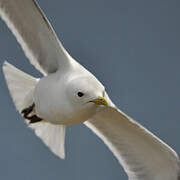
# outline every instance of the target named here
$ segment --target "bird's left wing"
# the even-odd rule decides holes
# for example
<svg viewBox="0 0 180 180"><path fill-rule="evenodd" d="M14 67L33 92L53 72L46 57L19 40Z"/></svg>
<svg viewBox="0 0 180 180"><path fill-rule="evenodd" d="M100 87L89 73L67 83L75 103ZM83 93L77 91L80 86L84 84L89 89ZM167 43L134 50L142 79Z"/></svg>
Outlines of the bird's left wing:
<svg viewBox="0 0 180 180"><path fill-rule="evenodd" d="M5 22L13 33L20 44L26 55L29 59L32 64L40 71L44 74L53 73L59 68L65 69L63 67L67 66L71 58L58 39L53 29L45 16L38 5L35 0L0 0L0 15Z"/></svg>
<svg viewBox="0 0 180 180"><path fill-rule="evenodd" d="M128 174L129 180L178 180L179 168L179 162L177 154L167 145L146 129L123 113L119 110L113 107L106 107L101 111L97 113L94 117L85 123L92 131L100 137L113 153L115 155L126 172Z"/></svg>

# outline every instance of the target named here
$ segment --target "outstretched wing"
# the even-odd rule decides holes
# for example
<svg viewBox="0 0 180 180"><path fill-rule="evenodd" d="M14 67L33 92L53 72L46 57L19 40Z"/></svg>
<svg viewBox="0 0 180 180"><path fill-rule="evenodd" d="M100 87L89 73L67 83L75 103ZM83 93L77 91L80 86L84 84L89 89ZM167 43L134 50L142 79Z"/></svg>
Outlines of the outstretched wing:
<svg viewBox="0 0 180 180"><path fill-rule="evenodd" d="M146 129L123 113L119 110L115 108L108 107L98 113L91 119L85 123L92 131L100 137L113 153L117 158L121 164L128 175L129 180L177 180L179 172L179 160L177 154L167 145Z"/></svg>
<svg viewBox="0 0 180 180"><path fill-rule="evenodd" d="M51 73L55 72L59 67L63 68L68 65L70 57L69 55L60 42L50 24L41 10L37 3L33 0L0 0L0 15L14 34L31 63L40 71L44 74Z"/></svg>

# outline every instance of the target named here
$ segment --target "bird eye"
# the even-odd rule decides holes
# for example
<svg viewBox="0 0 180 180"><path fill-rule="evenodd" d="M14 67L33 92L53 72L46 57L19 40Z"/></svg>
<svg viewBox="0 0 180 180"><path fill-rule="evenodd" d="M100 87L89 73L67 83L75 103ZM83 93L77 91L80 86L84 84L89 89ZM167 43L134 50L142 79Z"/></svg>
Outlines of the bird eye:
<svg viewBox="0 0 180 180"><path fill-rule="evenodd" d="M84 96L84 93L80 92L79 92L76 94L80 97Z"/></svg>

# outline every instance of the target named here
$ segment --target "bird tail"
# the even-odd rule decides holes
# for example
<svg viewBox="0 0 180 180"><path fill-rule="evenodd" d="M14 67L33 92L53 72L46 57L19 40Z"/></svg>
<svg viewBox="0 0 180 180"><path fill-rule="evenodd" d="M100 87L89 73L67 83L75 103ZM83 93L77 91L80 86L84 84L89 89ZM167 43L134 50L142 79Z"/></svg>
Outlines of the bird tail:
<svg viewBox="0 0 180 180"><path fill-rule="evenodd" d="M8 88L16 108L19 112L21 115L22 110L26 108L31 106L33 103L33 95L35 87L38 81L39 80L21 71L12 65L5 61L3 65L3 71ZM65 158L65 150L64 146L65 138L65 130L66 126L62 125L58 125L52 124L46 121L42 121L36 123L28 124L29 127L33 129L36 135L49 147L52 152L58 156L63 159ZM28 120L25 121L28 123Z"/></svg>

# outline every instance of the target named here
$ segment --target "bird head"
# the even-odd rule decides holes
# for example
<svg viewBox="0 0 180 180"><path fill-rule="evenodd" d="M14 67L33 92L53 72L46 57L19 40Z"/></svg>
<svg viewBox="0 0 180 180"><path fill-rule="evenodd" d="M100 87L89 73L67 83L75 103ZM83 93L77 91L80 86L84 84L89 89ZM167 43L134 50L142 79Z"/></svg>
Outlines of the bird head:
<svg viewBox="0 0 180 180"><path fill-rule="evenodd" d="M109 105L104 86L93 76L89 76L87 77L78 77L69 81L66 93L67 96L66 96L68 100L71 107L71 113L70 113L73 120L73 124L78 122L82 122L87 120L93 116L96 112L105 107Z"/></svg>

